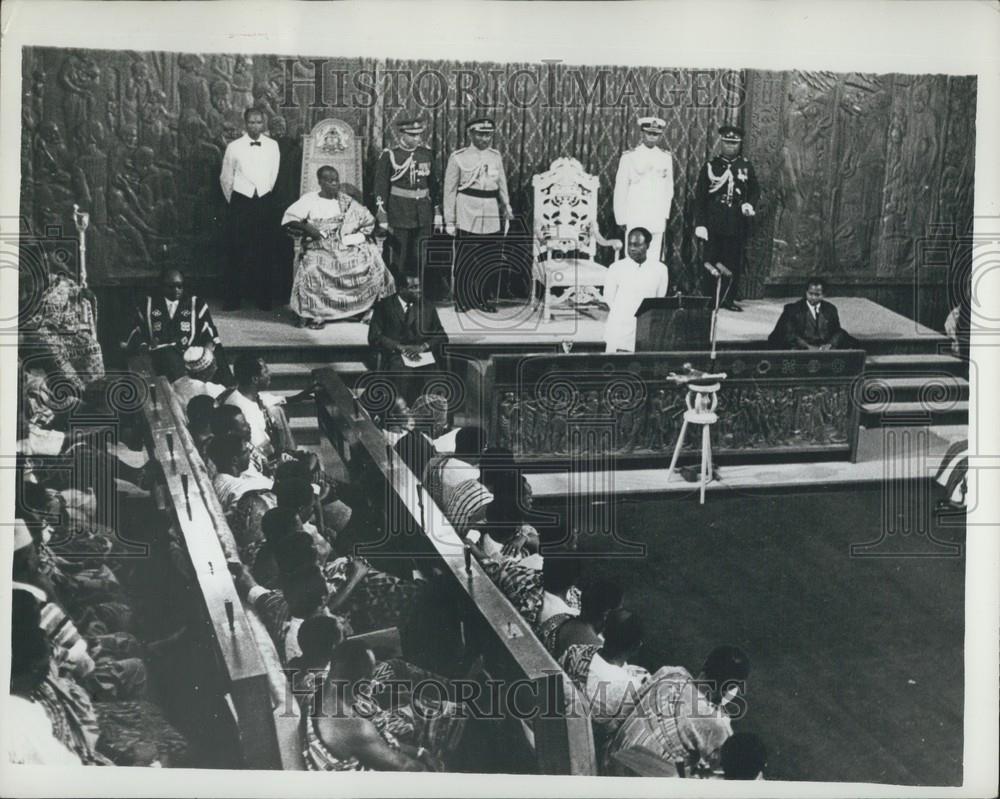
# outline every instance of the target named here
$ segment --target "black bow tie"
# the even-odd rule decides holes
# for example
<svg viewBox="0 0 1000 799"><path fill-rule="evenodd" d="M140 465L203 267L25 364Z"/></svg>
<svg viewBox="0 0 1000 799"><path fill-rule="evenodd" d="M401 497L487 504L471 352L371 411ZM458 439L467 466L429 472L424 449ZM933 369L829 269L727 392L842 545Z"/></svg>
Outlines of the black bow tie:
<svg viewBox="0 0 1000 799"><path fill-rule="evenodd" d="M251 141L250 146L262 146L262 143L259 141Z"/></svg>

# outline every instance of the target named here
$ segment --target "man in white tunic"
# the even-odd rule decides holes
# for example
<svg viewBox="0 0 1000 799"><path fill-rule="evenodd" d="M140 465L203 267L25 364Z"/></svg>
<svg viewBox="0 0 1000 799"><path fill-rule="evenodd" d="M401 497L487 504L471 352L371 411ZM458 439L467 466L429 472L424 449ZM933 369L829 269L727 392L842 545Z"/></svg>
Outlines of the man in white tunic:
<svg viewBox="0 0 1000 799"><path fill-rule="evenodd" d="M669 283L669 271L665 264L654 258L647 257L650 242L652 238L651 232L642 227L635 227L627 236L627 256L610 266L604 288L604 299L610 308L605 330L606 352L611 353L622 351L635 352L636 319L635 314L644 298L665 297Z"/></svg>
<svg viewBox="0 0 1000 799"><path fill-rule="evenodd" d="M617 223L626 228L626 235L635 227L643 227L650 231L653 237L650 249L656 261L662 260L662 240L669 216L674 192L673 161L671 153L659 147L666 122L658 117L643 117L638 120L643 142L621 156L615 182L613 206Z"/></svg>

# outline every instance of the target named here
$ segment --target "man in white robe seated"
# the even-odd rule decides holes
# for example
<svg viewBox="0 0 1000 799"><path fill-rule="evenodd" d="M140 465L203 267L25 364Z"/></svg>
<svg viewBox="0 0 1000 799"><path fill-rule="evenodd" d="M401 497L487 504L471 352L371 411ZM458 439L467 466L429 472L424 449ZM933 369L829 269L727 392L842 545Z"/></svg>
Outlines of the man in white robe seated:
<svg viewBox="0 0 1000 799"><path fill-rule="evenodd" d="M637 324L635 315L644 299L666 296L669 284L669 271L666 265L647 255L652 234L644 228L638 227L629 231L627 241L627 256L609 267L603 291L604 300L610 306L605 329L606 352L634 352Z"/></svg>

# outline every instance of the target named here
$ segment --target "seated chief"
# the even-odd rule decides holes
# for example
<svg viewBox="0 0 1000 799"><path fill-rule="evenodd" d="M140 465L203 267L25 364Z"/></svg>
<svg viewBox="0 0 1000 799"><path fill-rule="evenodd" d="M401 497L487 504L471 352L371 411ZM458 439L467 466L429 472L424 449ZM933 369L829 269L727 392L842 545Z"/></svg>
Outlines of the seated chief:
<svg viewBox="0 0 1000 799"><path fill-rule="evenodd" d="M826 283L822 277L809 278L806 290L805 297L793 303L786 304L778 321L768 340L770 346L780 349L823 350L860 348L859 342L841 328L838 311L833 304L823 299Z"/></svg>

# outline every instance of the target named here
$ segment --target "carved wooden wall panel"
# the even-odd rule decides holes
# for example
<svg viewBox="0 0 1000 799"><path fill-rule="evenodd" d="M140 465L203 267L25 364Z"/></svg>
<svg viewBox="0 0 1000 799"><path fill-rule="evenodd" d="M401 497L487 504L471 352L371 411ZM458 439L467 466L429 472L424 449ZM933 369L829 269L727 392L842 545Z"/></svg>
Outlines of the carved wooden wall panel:
<svg viewBox="0 0 1000 799"><path fill-rule="evenodd" d="M946 283L948 267L931 269L921 254L927 240L944 238L954 241L972 231L976 81L974 77L890 75L793 71L785 72L750 71L747 75L747 153L756 162L764 193L749 248L749 287L756 297L767 292L768 285L797 292L802 279L813 272L824 272L842 291L882 300L906 313L928 314L927 302L946 304L946 297L919 297L913 304L913 287ZM931 318L924 321L938 327L941 319ZM909 305L900 307L910 293Z"/></svg>
<svg viewBox="0 0 1000 799"><path fill-rule="evenodd" d="M530 178L560 155L573 155L601 179L600 226L610 231L612 187L619 154L635 141L634 116L656 112L668 121L667 143L675 155L675 201L664 247L676 283L695 275L691 209L694 182L703 160L714 152L716 124L739 120L747 129L746 153L757 165L763 193L748 248L745 294L752 298L793 285L815 270L827 272L839 287L850 286L907 314L947 300L932 295L913 301L912 285L924 235L957 238L971 230L974 163L976 88L975 78L788 71L672 70L666 82L652 69L544 67L565 102L550 107L541 102L515 109L482 107L482 101L457 103L456 75L511 75L539 65L292 58L275 55L261 56L28 48L23 55L22 212L36 234L56 225L72 236L71 207L77 201L92 214L87 265L95 285L137 284L153 275L164 262L181 264L195 279L220 275L226 207L217 183L224 145L242 132L241 110L252 105L264 110L292 165L280 188L290 204L298 194L301 133L331 115L348 121L362 142L366 177L399 118L420 112L429 122L428 140L442 168L449 152L464 143L464 123L475 114L495 114L515 209L530 214ZM392 72L432 70L448 77L447 102L419 111L410 94L387 89L379 82ZM351 102L351 82L327 79L322 98L314 98L316 64L350 77L370 71L357 102ZM666 107L650 106L641 91L655 83ZM921 284L945 282L938 268L920 276ZM602 105L591 90L600 84L614 104ZM587 102L572 102L586 88Z"/></svg>

